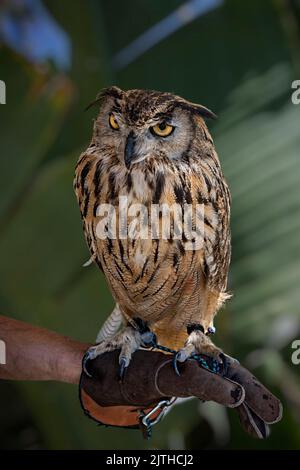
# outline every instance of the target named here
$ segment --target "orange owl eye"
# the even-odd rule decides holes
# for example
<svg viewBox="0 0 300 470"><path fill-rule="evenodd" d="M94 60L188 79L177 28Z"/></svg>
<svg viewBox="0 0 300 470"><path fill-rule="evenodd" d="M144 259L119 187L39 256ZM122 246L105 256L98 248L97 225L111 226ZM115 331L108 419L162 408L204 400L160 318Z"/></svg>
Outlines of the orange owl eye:
<svg viewBox="0 0 300 470"><path fill-rule="evenodd" d="M119 129L119 125L114 116L111 114L109 117L109 123L112 129L117 130Z"/></svg>
<svg viewBox="0 0 300 470"><path fill-rule="evenodd" d="M152 127L151 128L151 132L156 135L162 137L166 137L170 135L174 130L174 126L172 126L166 123L167 122L163 122L161 123L156 125Z"/></svg>

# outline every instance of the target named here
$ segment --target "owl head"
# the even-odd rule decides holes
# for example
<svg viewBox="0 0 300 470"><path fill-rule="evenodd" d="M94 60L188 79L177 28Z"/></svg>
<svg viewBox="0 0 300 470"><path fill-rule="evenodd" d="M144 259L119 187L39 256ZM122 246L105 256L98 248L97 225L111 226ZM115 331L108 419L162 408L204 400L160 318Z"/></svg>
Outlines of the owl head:
<svg viewBox="0 0 300 470"><path fill-rule="evenodd" d="M100 111L94 125L93 144L99 147L103 152L108 151L115 154L123 165L128 169L144 161L163 158L163 159L180 160L188 155L193 145L197 142L198 149L204 139L208 140L209 135L203 118L216 118L215 114L205 107L188 101L171 93L146 90L130 90L124 91L116 86L112 86L101 91L97 98L91 105L100 103Z"/></svg>

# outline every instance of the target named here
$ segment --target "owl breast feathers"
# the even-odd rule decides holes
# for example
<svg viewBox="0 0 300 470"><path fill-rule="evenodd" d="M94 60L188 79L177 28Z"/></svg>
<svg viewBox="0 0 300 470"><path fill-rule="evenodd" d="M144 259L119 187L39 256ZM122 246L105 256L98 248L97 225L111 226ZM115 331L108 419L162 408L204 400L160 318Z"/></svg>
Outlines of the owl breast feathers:
<svg viewBox="0 0 300 470"><path fill-rule="evenodd" d="M81 155L77 165L74 186L80 208L86 240L93 260L103 271L113 296L120 308L122 314L129 323L137 317L145 321L157 335L160 342L175 348L181 347L187 337L187 327L191 324L201 324L205 333L212 327L214 316L227 297L226 288L230 257L230 194L222 173L218 157L204 119L214 117L213 113L206 108L169 93L140 90L123 91L116 87L110 87L101 93L95 103L100 103L100 111L94 125L92 141L86 151ZM181 230L188 210L192 214L189 220L193 230L193 237ZM112 225L115 230L107 229ZM156 224L153 230L153 220Z"/></svg>

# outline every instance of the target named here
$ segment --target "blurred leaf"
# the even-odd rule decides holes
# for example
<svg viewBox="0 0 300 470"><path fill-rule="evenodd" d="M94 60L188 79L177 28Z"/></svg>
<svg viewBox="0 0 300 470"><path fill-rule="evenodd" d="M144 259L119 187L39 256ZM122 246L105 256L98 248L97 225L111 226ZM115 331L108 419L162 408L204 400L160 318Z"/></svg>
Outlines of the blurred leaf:
<svg viewBox="0 0 300 470"><path fill-rule="evenodd" d="M74 91L71 83L66 77L60 76L51 78L46 74L30 69L23 62L20 67L15 59L7 63L6 75L13 78L6 80L8 92L7 105L0 107L1 119L1 148L0 171L2 179L0 206L0 217L5 214L10 218L18 203L21 195L27 186L31 177L46 156L49 148L53 143L61 127L71 103ZM18 75L14 76L17 67Z"/></svg>

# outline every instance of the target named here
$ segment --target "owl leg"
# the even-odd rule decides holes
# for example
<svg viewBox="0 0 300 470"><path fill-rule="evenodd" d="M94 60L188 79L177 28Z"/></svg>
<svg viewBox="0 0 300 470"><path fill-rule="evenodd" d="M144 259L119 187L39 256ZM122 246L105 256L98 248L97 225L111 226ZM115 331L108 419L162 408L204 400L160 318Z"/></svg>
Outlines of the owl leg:
<svg viewBox="0 0 300 470"><path fill-rule="evenodd" d="M99 343L105 340L107 340L114 337L117 332L121 326L124 318L119 307L118 303L117 303L114 308L112 312L103 325L98 333L96 340L96 343Z"/></svg>
<svg viewBox="0 0 300 470"><path fill-rule="evenodd" d="M176 354L174 358L174 365L175 371L179 376L178 362L184 362L195 354L202 354L211 357L221 364L222 370L223 375L226 375L228 368L229 362L231 358L225 355L222 350L213 344L208 335L204 333L204 328L199 324L194 324L189 326L188 326L187 330L189 334L188 338L183 348L179 350ZM210 334L213 332L209 332Z"/></svg>
<svg viewBox="0 0 300 470"><path fill-rule="evenodd" d="M113 337L106 340L102 341L98 344L90 348L85 355L83 362L83 368L87 375L90 375L88 368L88 362L107 352L114 351L112 350L120 349L119 361L120 367L120 376L124 375L125 368L129 365L133 352L139 348L141 344L141 336L139 332L130 326L128 326L119 332Z"/></svg>
<svg viewBox="0 0 300 470"><path fill-rule="evenodd" d="M131 326L127 326L113 337L103 341L96 345L89 348L83 360L83 369L87 375L91 375L88 370L88 362L105 353L118 349L120 349L119 362L119 376L121 380L131 360L132 354L141 347L150 347L155 344L156 340L155 335L147 328L143 329L139 328L134 328Z"/></svg>

